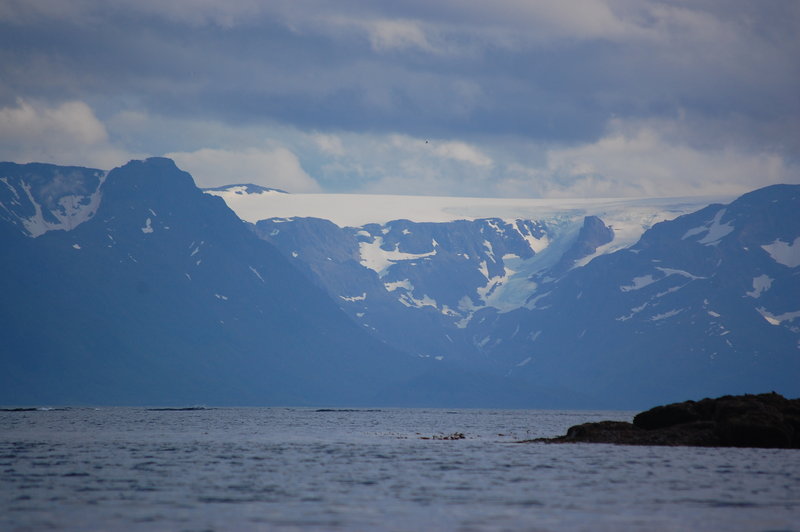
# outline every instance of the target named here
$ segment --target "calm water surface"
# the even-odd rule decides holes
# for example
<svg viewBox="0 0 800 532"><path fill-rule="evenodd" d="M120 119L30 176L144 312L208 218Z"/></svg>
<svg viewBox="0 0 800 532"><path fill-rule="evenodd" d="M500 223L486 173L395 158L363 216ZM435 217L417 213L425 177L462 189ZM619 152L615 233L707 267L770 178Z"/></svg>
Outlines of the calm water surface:
<svg viewBox="0 0 800 532"><path fill-rule="evenodd" d="M670 530L800 530L800 451L787 450L636 447L581 444L570 445L514 444L514 440L562 434L573 424L604 419L630 420L628 412L388 409L351 411L279 408L242 408L172 411L137 408L103 408L0 413L0 530L195 531L218 530L364 530L409 531L432 530ZM432 438L462 432L467 438L453 441Z"/></svg>

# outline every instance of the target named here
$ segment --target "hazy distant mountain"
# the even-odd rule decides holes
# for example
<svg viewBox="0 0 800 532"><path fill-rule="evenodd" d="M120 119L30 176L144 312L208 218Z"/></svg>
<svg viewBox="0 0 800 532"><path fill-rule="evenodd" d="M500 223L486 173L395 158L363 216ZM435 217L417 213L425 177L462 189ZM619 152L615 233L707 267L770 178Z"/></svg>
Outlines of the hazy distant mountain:
<svg viewBox="0 0 800 532"><path fill-rule="evenodd" d="M387 217L386 211L403 212L404 204L417 220L405 219L341 228L329 220L308 217L270 218L254 223L257 234L280 249L288 259L326 290L357 323L392 345L423 357L454 359L470 365L486 365L483 339L475 340L472 330L486 308L506 313L528 304L544 281L559 278L599 254L630 246L653 223L697 208L697 200L617 200L544 202L540 200L486 200L463 198L425 198L393 197L375 215ZM252 219L260 212L285 209L285 201L302 213L316 210L336 220L351 218L367 201L385 202L387 197L329 195L328 204L304 206L305 195L267 196L256 193L247 197L215 192ZM503 217L470 219L469 214L481 214L488 211ZM443 218L453 218L435 223L422 220ZM593 213L603 214L608 224ZM514 218L523 213L530 218Z"/></svg>
<svg viewBox="0 0 800 532"><path fill-rule="evenodd" d="M0 267L0 321L3 341L0 353L0 404L216 404L369 405L384 404L453 406L552 405L573 401L566 392L549 386L535 389L514 382L471 372L441 360L420 358L392 348L349 319L328 296L230 210L223 201L196 188L190 176L165 158L131 162L110 172L48 165L0 163L0 241L5 255Z"/></svg>
<svg viewBox="0 0 800 532"><path fill-rule="evenodd" d="M554 282L543 284L533 303L512 313L488 315L473 336L485 343L484 354L530 382L572 384L593 396L626 401L661 402L677 398L775 390L794 397L800 395L800 190L800 186L777 185L751 192L728 205L711 205L699 211L652 227L635 246L597 259Z"/></svg>
<svg viewBox="0 0 800 532"><path fill-rule="evenodd" d="M338 301L346 313L381 340L420 356L450 359L483 372L526 381L533 387L554 385L591 396L596 403L611 406L639 405L702 395L777 390L789 395L800 395L800 302L798 186L777 186L748 194L726 207L717 204L651 227L652 223L700 208L688 200L639 200L588 203L577 209L574 204L530 205L531 218L458 219L458 206L448 208L454 220L430 223L405 219L343 228L325 219L285 216L257 221L257 234L272 243ZM284 210L287 204L306 214L315 209L336 219L336 206L303 207L302 198L288 199L269 198L270 204ZM256 197L248 203L247 217L257 216ZM353 197L341 197L346 210ZM434 218L446 209L430 210ZM517 203L511 216L521 212Z"/></svg>
<svg viewBox="0 0 800 532"><path fill-rule="evenodd" d="M251 185L234 185L202 191L168 159L135 161L111 171L37 164L0 163L0 242L5 252L0 268L0 332L0 404L256 404L565 407L641 407L660 402L727 393L775 391L794 397L800 392L800 186L773 186L745 195L729 205L697 205L704 200L505 200L297 195ZM330 217L292 217L292 210ZM398 212L409 212L409 219L390 219ZM341 220L359 221L359 226L345 226Z"/></svg>

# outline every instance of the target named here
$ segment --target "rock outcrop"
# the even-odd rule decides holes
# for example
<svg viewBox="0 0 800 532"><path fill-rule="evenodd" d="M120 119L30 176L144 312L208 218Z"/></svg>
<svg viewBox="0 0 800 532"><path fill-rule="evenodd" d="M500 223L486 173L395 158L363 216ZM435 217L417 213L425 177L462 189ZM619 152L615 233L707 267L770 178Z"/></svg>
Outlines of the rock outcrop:
<svg viewBox="0 0 800 532"><path fill-rule="evenodd" d="M543 438L529 441L553 443L605 443L635 445L783 448L800 448L800 399L787 399L775 392L757 395L725 396L714 399L707 398L700 401L689 401L656 407L635 416L633 422L605 421L577 425L569 428L566 435L554 438Z"/></svg>

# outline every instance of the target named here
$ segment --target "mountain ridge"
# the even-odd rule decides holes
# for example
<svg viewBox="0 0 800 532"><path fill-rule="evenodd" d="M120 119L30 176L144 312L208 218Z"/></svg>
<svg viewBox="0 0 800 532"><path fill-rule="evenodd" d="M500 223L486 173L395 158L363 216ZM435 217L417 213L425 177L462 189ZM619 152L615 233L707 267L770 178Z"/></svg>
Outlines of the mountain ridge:
<svg viewBox="0 0 800 532"><path fill-rule="evenodd" d="M1 354L0 404L250 404L601 408L635 408L698 396L774 391L800 396L800 291L797 268L800 264L800 186L776 185L748 193L728 204L716 203L692 210L692 203L635 202L570 204L565 212L551 205L545 217L534 219L495 217L426 222L398 220L345 228L323 218L278 217L247 223L221 198L202 190L167 158L134 161L109 172L72 166L0 164L0 243L10 258L0 265L0 289L6 296L0 310L4 344ZM222 190L247 197L243 184ZM260 196L294 197L270 190ZM655 222L667 210L675 219ZM585 205L606 209L592 215Z"/></svg>

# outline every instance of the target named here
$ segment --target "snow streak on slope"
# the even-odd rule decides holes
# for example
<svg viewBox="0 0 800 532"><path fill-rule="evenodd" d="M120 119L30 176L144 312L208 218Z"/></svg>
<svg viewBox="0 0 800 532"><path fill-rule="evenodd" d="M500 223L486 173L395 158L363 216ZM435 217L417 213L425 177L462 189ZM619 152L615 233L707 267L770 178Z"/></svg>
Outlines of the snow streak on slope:
<svg viewBox="0 0 800 532"><path fill-rule="evenodd" d="M86 169L87 173L95 171L94 177L97 181L93 189L86 189L83 182L88 176L71 177L58 176L45 186L31 184L30 180L41 181L40 176L10 178L6 176L0 177L1 186L0 195L0 218L15 224L28 236L36 238L50 231L58 230L69 231L92 218L97 211L102 197L101 187L108 173Z"/></svg>

